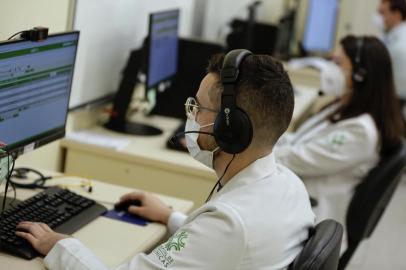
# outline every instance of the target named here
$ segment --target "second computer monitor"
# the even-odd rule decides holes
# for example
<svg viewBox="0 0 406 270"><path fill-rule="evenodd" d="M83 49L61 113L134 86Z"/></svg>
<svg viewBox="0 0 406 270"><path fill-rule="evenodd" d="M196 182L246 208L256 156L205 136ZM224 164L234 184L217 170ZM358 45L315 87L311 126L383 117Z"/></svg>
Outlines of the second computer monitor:
<svg viewBox="0 0 406 270"><path fill-rule="evenodd" d="M179 40L178 36L179 18L180 10L172 10L163 12L153 13L150 15L149 36L148 56L147 67L147 88L149 89L157 86L161 83L169 80L176 75L178 63L178 52Z"/></svg>
<svg viewBox="0 0 406 270"><path fill-rule="evenodd" d="M336 34L337 21L339 6L339 0L310 0L308 5L307 20L305 26L303 42L303 47L306 52L313 53L329 53L333 50Z"/></svg>

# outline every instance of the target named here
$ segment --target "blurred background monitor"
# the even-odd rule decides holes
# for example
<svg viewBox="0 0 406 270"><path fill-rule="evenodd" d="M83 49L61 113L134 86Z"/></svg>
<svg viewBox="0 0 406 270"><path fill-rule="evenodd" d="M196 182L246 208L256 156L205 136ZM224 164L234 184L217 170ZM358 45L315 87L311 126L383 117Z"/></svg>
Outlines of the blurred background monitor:
<svg viewBox="0 0 406 270"><path fill-rule="evenodd" d="M336 36L337 22L339 7L339 0L309 0L309 1L302 45L305 52L312 54L328 54L333 50Z"/></svg>
<svg viewBox="0 0 406 270"><path fill-rule="evenodd" d="M206 74L206 69L211 56L218 53L224 52L224 47L219 44L211 42L194 39L189 39L181 38L179 44L178 72L170 88L163 92L158 92L156 98L156 104L151 113L166 116L182 119L186 119L184 104L187 98L191 96L195 96L199 87L201 81Z"/></svg>
<svg viewBox="0 0 406 270"><path fill-rule="evenodd" d="M178 55L179 39L178 35L179 21L179 10L168 11L155 13L150 14L149 24L148 45L147 77L147 84L146 82L147 89L151 89L153 87L159 87L167 81L169 86L171 81L176 74L178 65Z"/></svg>
<svg viewBox="0 0 406 270"><path fill-rule="evenodd" d="M145 124L127 121L127 112L132 98L134 87L138 82L138 73L146 73L145 87L146 91L162 92L170 88L177 73L178 67L179 38L178 35L180 10L170 10L168 11L151 13L149 17L149 29L148 36L145 40L142 48L132 52L126 66L120 86L114 100L112 115L105 126L110 129L122 133L147 136L158 135L162 133L161 129Z"/></svg>

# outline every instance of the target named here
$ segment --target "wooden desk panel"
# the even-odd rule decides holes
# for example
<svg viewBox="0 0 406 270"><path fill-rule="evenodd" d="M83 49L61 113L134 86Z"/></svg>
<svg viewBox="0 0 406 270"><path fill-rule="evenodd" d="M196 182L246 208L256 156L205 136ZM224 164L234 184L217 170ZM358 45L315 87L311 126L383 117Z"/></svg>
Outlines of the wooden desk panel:
<svg viewBox="0 0 406 270"><path fill-rule="evenodd" d="M202 205L216 181L216 177L213 172L196 171L191 168L182 168L180 169L175 166L171 167L167 164L159 162L147 165L143 161L135 160L124 160L107 155L98 155L74 148L69 148L66 155L66 163L65 172L68 174L87 176L98 179L107 183L112 183L129 187L136 187L145 190L164 194L194 201L196 207Z"/></svg>

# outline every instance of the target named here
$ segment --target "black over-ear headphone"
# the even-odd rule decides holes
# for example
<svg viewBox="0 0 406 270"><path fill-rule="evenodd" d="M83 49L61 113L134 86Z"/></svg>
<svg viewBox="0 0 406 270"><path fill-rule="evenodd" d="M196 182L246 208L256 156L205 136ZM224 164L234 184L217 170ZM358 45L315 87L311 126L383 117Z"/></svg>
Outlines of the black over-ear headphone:
<svg viewBox="0 0 406 270"><path fill-rule="evenodd" d="M366 80L367 78L367 71L362 65L362 54L364 47L364 39L365 38L361 37L357 39L356 44L357 48L356 49L356 55L355 57L353 70L352 77L353 82L356 87L358 86L362 86Z"/></svg>
<svg viewBox="0 0 406 270"><path fill-rule="evenodd" d="M231 154L237 154L243 152L250 144L252 140L253 132L252 124L247 113L236 105L236 93L235 86L237 82L240 70L239 69L241 64L246 57L252 55L252 52L242 49L232 50L225 56L220 76L223 87L223 91L221 97L221 109L215 120L213 131L216 142L222 151Z"/></svg>

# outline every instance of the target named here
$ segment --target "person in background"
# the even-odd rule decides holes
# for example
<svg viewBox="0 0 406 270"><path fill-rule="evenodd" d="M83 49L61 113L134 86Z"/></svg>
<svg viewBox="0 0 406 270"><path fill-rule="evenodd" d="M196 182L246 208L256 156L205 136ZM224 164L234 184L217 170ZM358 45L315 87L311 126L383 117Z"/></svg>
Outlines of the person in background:
<svg viewBox="0 0 406 270"><path fill-rule="evenodd" d="M185 131L188 149L191 155L200 162L215 170L219 179L216 185L218 191L206 203L188 216L175 212L152 195L148 194L133 193L122 197L122 201L136 199L141 201L141 206L130 206L128 211L154 221L158 221L167 225L172 236L167 242L159 246L148 255L140 254L116 268L117 270L200 269L220 270L231 269L251 270L260 269L286 269L303 248L303 243L307 240L310 228L314 226L314 215L310 206L309 197L301 180L287 168L275 162L273 151L274 144L287 128L291 120L294 104L293 89L289 78L282 65L269 56L261 55L239 55L235 59L217 55L210 62L207 74L202 81L196 96L188 99L185 106L188 118ZM48 269L103 270L108 268L77 240L54 232L47 225L30 222L24 222L18 225L18 235L26 239L42 254L46 255L44 262ZM223 63L238 62L236 59L243 59L240 65L238 79L233 88L234 95L230 95L230 83L222 84L220 79ZM234 131L223 130L223 125L216 120L221 111L224 125L229 122L236 126ZM237 152L226 150L226 146L217 140L222 135L227 142L227 147L240 148ZM237 143L243 131L252 131L252 135ZM223 108L223 88L227 102L237 103ZM241 122L236 119L235 104L241 112ZM214 122L220 128L214 137Z"/></svg>
<svg viewBox="0 0 406 270"><path fill-rule="evenodd" d="M405 74L406 68L406 0L382 0L379 6L378 11L379 15L376 21L377 26L383 31L383 40L389 51L392 59L395 82L395 86L399 97L400 97L402 106L404 107L406 103L406 78Z"/></svg>
<svg viewBox="0 0 406 270"><path fill-rule="evenodd" d="M361 37L349 36L342 39L338 48L334 55L334 59L339 68L336 89L341 89L341 93L338 99L314 116L302 124L296 132L282 137L274 150L277 160L297 174L304 182L311 196L318 201L318 206L314 210L318 219L333 218L344 224L346 212L355 187L377 163L379 159L392 153L400 144L404 128L394 84L391 60L385 45L378 39L374 37Z"/></svg>

